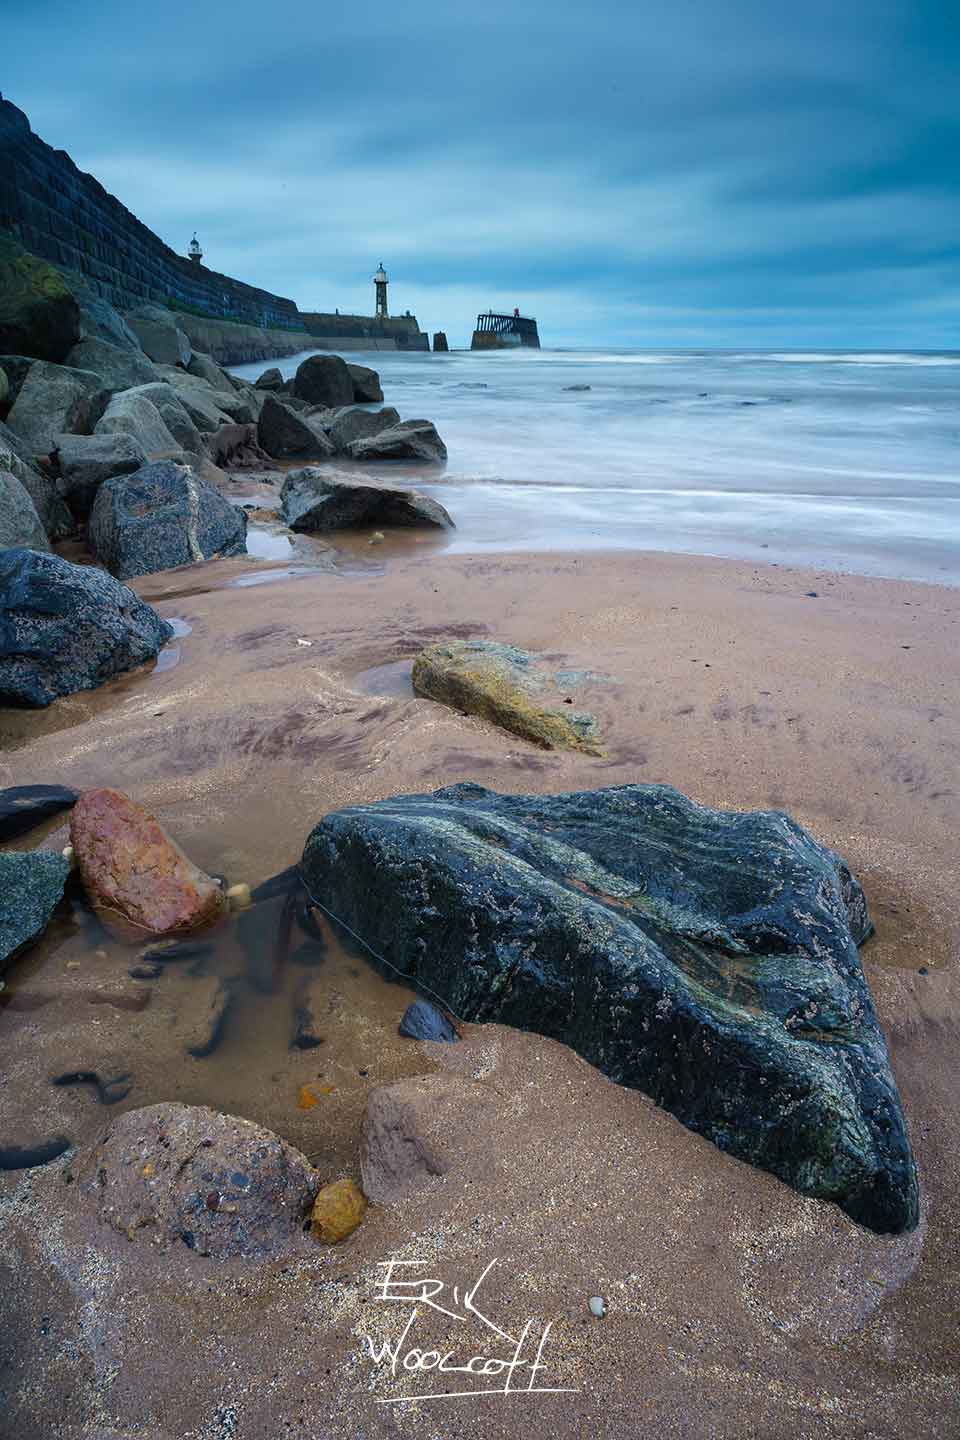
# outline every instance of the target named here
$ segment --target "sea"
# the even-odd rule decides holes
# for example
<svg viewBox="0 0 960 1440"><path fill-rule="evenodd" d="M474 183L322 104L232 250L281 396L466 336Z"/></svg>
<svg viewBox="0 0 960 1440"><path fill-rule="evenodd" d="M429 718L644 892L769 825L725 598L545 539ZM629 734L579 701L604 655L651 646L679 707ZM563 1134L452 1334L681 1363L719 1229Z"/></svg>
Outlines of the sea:
<svg viewBox="0 0 960 1440"><path fill-rule="evenodd" d="M449 449L446 468L380 466L378 474L395 474L441 500L457 522L450 548L465 551L636 549L726 556L872 575L960 585L960 352L577 350L511 350L475 353L350 352L346 360L378 369L386 400L406 419L432 419ZM253 379L273 362L286 377L309 352L277 361L234 367L237 373Z"/></svg>

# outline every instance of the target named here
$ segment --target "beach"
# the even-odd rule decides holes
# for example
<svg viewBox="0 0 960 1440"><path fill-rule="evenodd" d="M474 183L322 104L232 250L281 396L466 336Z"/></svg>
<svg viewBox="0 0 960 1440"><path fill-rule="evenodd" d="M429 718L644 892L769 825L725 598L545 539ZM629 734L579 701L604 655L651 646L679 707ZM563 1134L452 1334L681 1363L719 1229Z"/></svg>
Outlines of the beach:
<svg viewBox="0 0 960 1440"><path fill-rule="evenodd" d="M739 561L647 552L457 554L397 531L374 549L348 537L321 568L242 558L143 576L133 587L181 632L167 660L31 714L3 711L0 780L116 786L138 797L206 870L254 884L297 860L311 827L332 808L469 780L509 793L553 793L640 781L668 783L712 807L784 809L842 855L864 885L877 933L861 954L887 1040L921 1177L921 1226L910 1234L885 1238L722 1153L635 1092L614 1085L560 1044L497 1026L469 1026L457 1047L398 1040L394 1029L409 992L380 978L359 954L332 947L328 1050L288 1050L290 990L234 1014L214 1055L185 1059L174 1026L180 977L165 974L147 1007L132 1013L115 948L60 925L11 973L0 1019L8 1073L0 1104L4 1137L24 1145L64 1130L82 1145L107 1118L87 1090L46 1085L37 1075L79 1066L133 1068L134 1087L117 1111L168 1099L207 1104L269 1125L333 1175L357 1176L356 1137L368 1091L398 1077L445 1071L480 1085L487 1100L453 1139L453 1166L400 1206L374 1209L344 1247L299 1250L279 1266L161 1257L138 1245L135 1293L122 1256L92 1250L95 1227L51 1167L0 1175L9 1224L3 1260L14 1320L10 1344L25 1377L6 1402L16 1434L44 1434L39 1416L54 1406L65 1436L94 1414L107 1433L372 1435L633 1435L945 1437L957 1429L957 1028L957 635L960 595L954 588ZM541 1383L577 1394L377 1404L436 1388L370 1360L361 1337L397 1338L396 1310L376 1301L377 1267L390 1253L428 1260L446 1283L465 1285L496 1259L483 1293L505 1328L552 1321ZM458 637L501 639L547 655L558 668L592 672L577 695L598 718L605 756L545 751L410 692L412 656L431 640ZM455 1343L457 1326L431 1313L430 1344ZM52 822L42 843L59 849L66 830ZM297 1094L312 1082L320 1099L304 1111ZM586 1309L591 1294L607 1298L602 1321Z"/></svg>

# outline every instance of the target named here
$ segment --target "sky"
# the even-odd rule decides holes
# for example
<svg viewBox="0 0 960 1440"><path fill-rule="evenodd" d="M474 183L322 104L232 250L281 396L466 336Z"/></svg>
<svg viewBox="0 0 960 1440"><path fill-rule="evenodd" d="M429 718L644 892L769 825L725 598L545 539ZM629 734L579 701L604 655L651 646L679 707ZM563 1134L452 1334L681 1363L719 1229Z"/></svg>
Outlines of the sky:
<svg viewBox="0 0 960 1440"><path fill-rule="evenodd" d="M960 348L960 3L949 0L426 0L350 5L295 0L171 0L138 9L127 0L34 0L18 7L5 0L3 93L28 114L34 131L96 177L172 247L183 252L196 229L210 267L294 299L302 308L373 313L373 272L381 259L390 275L390 311L412 310L425 330L445 329L453 345L466 344L478 310L514 308L537 317L545 346Z"/></svg>

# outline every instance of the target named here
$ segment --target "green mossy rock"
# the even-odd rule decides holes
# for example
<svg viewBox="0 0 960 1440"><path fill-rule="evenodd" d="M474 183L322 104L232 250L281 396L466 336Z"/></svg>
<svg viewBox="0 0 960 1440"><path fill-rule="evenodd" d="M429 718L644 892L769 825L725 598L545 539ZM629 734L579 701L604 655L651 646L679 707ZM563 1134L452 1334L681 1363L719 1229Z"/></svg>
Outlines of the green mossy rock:
<svg viewBox="0 0 960 1440"><path fill-rule="evenodd" d="M668 786L632 785L554 796L507 796L464 783L427 795L404 796L330 813L309 835L300 870L311 894L389 963L424 983L464 1020L507 1023L564 1041L617 1082L640 1089L724 1151L772 1172L805 1195L836 1201L853 1219L881 1233L910 1230L918 1220L918 1182L896 1084L856 947L871 931L863 892L843 861L782 812L720 812L696 804Z"/></svg>
<svg viewBox="0 0 960 1440"><path fill-rule="evenodd" d="M412 671L414 693L486 720L545 749L567 748L593 755L603 755L592 715L543 706L543 698L548 679L536 656L515 646L489 641L448 641L428 646L415 659Z"/></svg>
<svg viewBox="0 0 960 1440"><path fill-rule="evenodd" d="M80 338L80 310L63 277L52 265L29 254L9 236L0 235L0 353L11 353L61 363Z"/></svg>

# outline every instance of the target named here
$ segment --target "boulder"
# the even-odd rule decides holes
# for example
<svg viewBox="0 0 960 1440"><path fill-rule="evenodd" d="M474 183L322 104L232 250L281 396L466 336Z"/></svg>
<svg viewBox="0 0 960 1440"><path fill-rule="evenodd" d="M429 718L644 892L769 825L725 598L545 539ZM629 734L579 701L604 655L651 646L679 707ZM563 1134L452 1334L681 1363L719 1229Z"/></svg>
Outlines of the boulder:
<svg viewBox="0 0 960 1440"><path fill-rule="evenodd" d="M232 377L235 390L248 404L254 423L259 419L267 392L261 390L237 377Z"/></svg>
<svg viewBox="0 0 960 1440"><path fill-rule="evenodd" d="M226 902L221 885L197 867L166 834L153 815L121 792L107 787L83 791L72 810L69 836L87 898L100 917L123 934L149 938L191 932L220 918Z"/></svg>
<svg viewBox="0 0 960 1440"><path fill-rule="evenodd" d="M271 459L259 445L257 425L253 424L239 424L229 423L223 425L215 432L205 437L207 452L215 465L231 469L251 468L272 470L276 468Z"/></svg>
<svg viewBox="0 0 960 1440"><path fill-rule="evenodd" d="M43 473L33 464L31 454L24 442L0 422L0 468L9 471L18 479L31 498L48 538L52 540L64 538L74 533L76 527L72 516L53 479Z"/></svg>
<svg viewBox="0 0 960 1440"><path fill-rule="evenodd" d="M330 1244L337 1243L348 1237L360 1224L367 1208L367 1200L352 1179L342 1179L323 1186L318 1192L311 1211L311 1229L314 1236L322 1242Z"/></svg>
<svg viewBox="0 0 960 1440"><path fill-rule="evenodd" d="M354 385L348 367L340 356L328 354L315 354L303 361L298 368L293 383L293 394L309 403L333 407L352 404L354 400Z"/></svg>
<svg viewBox="0 0 960 1440"><path fill-rule="evenodd" d="M36 360L30 367L8 416L8 427L17 434L33 455L45 455L55 448L57 435L65 432L89 434L102 415L109 395L109 389L94 372Z"/></svg>
<svg viewBox="0 0 960 1440"><path fill-rule="evenodd" d="M149 396L134 389L121 392L113 396L104 414L93 429L96 435L128 434L132 436L148 456L178 455L182 453L180 445L164 421L157 407Z"/></svg>
<svg viewBox="0 0 960 1440"><path fill-rule="evenodd" d="M278 392L283 391L285 383L279 368L271 367L262 373L254 383L256 389Z"/></svg>
<svg viewBox="0 0 960 1440"><path fill-rule="evenodd" d="M347 369L353 384L353 400L358 403L377 403L382 402L384 398L379 375L376 371L368 367L347 363Z"/></svg>
<svg viewBox="0 0 960 1440"><path fill-rule="evenodd" d="M320 532L365 526L429 526L453 528L453 520L438 502L415 491L327 475L321 470L308 468L288 474L281 491L281 518L294 531Z"/></svg>
<svg viewBox="0 0 960 1440"><path fill-rule="evenodd" d="M187 1249L212 1258L276 1256L303 1247L302 1229L309 1216L320 1179L304 1155L272 1132L249 1121L201 1107L169 1102L129 1111L113 1120L96 1141L75 1158L73 1171L78 1199L127 1240L151 1247Z"/></svg>
<svg viewBox="0 0 960 1440"><path fill-rule="evenodd" d="M459 1152L476 1147L464 1143L470 1135L485 1134L489 1100L484 1087L475 1082L446 1073L408 1077L370 1092L361 1127L361 1170L364 1193L374 1204L395 1205L427 1187L432 1178L446 1174L456 1165Z"/></svg>
<svg viewBox="0 0 960 1440"><path fill-rule="evenodd" d="M76 518L85 519L91 508L98 488L105 480L137 471L147 463L147 454L133 435L119 431L88 436L60 435L54 454L59 473L56 483L58 492L67 502Z"/></svg>
<svg viewBox="0 0 960 1440"><path fill-rule="evenodd" d="M20 481L11 472L0 469L0 550L9 547L18 546L41 551L49 551L50 547L47 535L31 497Z"/></svg>
<svg viewBox="0 0 960 1440"><path fill-rule="evenodd" d="M666 785L640 785L548 796L503 795L463 783L428 795L403 796L326 815L307 840L300 870L309 891L361 937L369 951L439 992L459 1017L535 1030L569 1045L618 1083L638 1088L721 1149L777 1175L805 1195L834 1201L859 1223L882 1233L912 1230L918 1219L917 1176L890 1061L856 949L871 931L863 892L843 861L785 814L724 812L696 804Z"/></svg>
<svg viewBox="0 0 960 1440"><path fill-rule="evenodd" d="M443 703L460 712L477 716L545 749L571 749L602 756L596 724L590 713L567 710L549 683L551 672L540 657L514 646L493 641L457 640L429 645L415 658L411 675L415 694Z"/></svg>
<svg viewBox="0 0 960 1440"><path fill-rule="evenodd" d="M0 790L0 844L26 833L64 810L73 806L78 797L77 792L62 786L40 784L17 786Z"/></svg>
<svg viewBox="0 0 960 1440"><path fill-rule="evenodd" d="M252 423L254 413L247 401L230 387L224 391L216 391L203 380L170 367L163 367L164 378L173 389L200 431L206 433L216 430L221 424L231 421L235 423Z"/></svg>
<svg viewBox="0 0 960 1440"><path fill-rule="evenodd" d="M0 235L0 351L8 351L56 363L62 362L80 337L80 310L62 275L51 265L25 251L9 235Z"/></svg>
<svg viewBox="0 0 960 1440"><path fill-rule="evenodd" d="M31 367L36 363L34 358L15 354L2 354L0 358L0 364L3 368L7 383L7 394L5 403L7 410L14 404L20 389Z"/></svg>
<svg viewBox="0 0 960 1440"><path fill-rule="evenodd" d="M91 282L76 272L71 271L65 276L70 290L77 302L80 312L80 338L99 338L118 348L145 357L140 341L120 313L98 294L94 287L96 282Z"/></svg>
<svg viewBox="0 0 960 1440"><path fill-rule="evenodd" d="M352 441L373 436L400 423L399 413L390 406L374 412L355 407L347 407L335 411L332 420L324 419L323 424L333 443L338 451L345 452Z"/></svg>
<svg viewBox="0 0 960 1440"><path fill-rule="evenodd" d="M191 411L178 390L166 382L161 381L137 387L123 393L131 397L139 396L148 400L154 405L165 427L173 437L177 449L198 456L205 453L204 441Z"/></svg>
<svg viewBox="0 0 960 1440"><path fill-rule="evenodd" d="M66 365L95 373L101 380L101 388L113 391L118 391L155 382L159 377L157 369L141 351L118 346L98 336L86 336L75 345L67 358Z"/></svg>
<svg viewBox="0 0 960 1440"><path fill-rule="evenodd" d="M268 392L258 422L258 442L268 455L278 459L294 457L321 458L334 454L334 446L319 423L300 416L273 394Z"/></svg>
<svg viewBox="0 0 960 1440"><path fill-rule="evenodd" d="M4 973L13 960L25 949L41 937L62 897L70 868L69 862L56 852L26 852L0 852L0 974Z"/></svg>
<svg viewBox="0 0 960 1440"><path fill-rule="evenodd" d="M169 461L159 461L144 466L132 474L115 477L100 486L89 518L88 536L99 558L112 573L123 579L212 558L246 553L246 515L188 467Z"/></svg>
<svg viewBox="0 0 960 1440"><path fill-rule="evenodd" d="M173 635L173 628L133 592L95 566L76 566L58 556L22 548L0 551L0 704L44 707L60 696L96 687L112 677L151 660Z"/></svg>
<svg viewBox="0 0 960 1440"><path fill-rule="evenodd" d="M155 363L186 367L190 360L192 352L188 337L177 326L172 316L151 307L146 313L142 309L129 313L126 317L127 323L137 337L146 355Z"/></svg>
<svg viewBox="0 0 960 1440"><path fill-rule="evenodd" d="M425 462L441 462L447 459L447 451L433 424L425 420L408 420L366 438L361 438L350 443L347 447L347 453L354 459L362 461L377 460L411 460Z"/></svg>
<svg viewBox="0 0 960 1440"><path fill-rule="evenodd" d="M215 390L220 390L229 393L233 388L232 378L208 355L194 350L187 365L187 373L203 381Z"/></svg>

